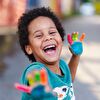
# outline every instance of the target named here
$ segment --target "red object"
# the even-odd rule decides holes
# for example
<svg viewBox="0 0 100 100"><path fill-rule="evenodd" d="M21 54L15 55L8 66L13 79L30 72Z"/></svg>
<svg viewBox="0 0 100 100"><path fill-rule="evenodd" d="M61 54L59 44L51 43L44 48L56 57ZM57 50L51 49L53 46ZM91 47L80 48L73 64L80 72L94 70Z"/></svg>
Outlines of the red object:
<svg viewBox="0 0 100 100"><path fill-rule="evenodd" d="M68 42L71 46L73 42L70 34L68 34L67 37Z"/></svg>
<svg viewBox="0 0 100 100"><path fill-rule="evenodd" d="M15 83L15 88L23 92L30 93L31 93L32 88L28 86L23 85L18 83Z"/></svg>
<svg viewBox="0 0 100 100"><path fill-rule="evenodd" d="M48 81L46 72L43 68L41 71L40 69L40 73L41 83L43 85L47 85Z"/></svg>

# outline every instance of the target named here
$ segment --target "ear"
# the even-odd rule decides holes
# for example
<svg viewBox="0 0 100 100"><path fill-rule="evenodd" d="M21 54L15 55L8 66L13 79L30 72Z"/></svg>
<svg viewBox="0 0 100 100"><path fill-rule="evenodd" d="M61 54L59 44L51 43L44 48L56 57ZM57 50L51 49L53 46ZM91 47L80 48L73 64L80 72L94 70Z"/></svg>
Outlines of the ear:
<svg viewBox="0 0 100 100"><path fill-rule="evenodd" d="M28 46L25 46L25 51L26 49L27 54L30 54L28 55L32 54L32 50L30 45L26 45Z"/></svg>

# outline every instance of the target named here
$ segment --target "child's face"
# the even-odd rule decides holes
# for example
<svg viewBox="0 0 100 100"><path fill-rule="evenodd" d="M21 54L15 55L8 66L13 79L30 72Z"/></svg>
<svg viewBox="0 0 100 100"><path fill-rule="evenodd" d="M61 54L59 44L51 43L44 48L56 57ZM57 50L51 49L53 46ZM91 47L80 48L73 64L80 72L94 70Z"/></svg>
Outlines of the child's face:
<svg viewBox="0 0 100 100"><path fill-rule="evenodd" d="M38 17L31 22L28 27L29 37L28 36L29 40L29 46L28 44L25 48L27 53L29 54L33 54L36 60L37 61L38 61L45 64L51 64L57 62L58 62L60 55L62 47L62 43L63 45L61 37L57 30L55 25L51 19L47 17L39 16L41 17Z"/></svg>

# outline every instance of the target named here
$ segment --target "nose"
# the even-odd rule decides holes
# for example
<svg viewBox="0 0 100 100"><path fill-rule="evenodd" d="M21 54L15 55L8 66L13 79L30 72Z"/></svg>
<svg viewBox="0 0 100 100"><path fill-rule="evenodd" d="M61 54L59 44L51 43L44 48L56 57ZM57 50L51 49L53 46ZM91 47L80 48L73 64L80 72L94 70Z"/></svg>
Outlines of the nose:
<svg viewBox="0 0 100 100"><path fill-rule="evenodd" d="M49 33L45 35L44 40L45 41L51 40L52 38L52 37Z"/></svg>

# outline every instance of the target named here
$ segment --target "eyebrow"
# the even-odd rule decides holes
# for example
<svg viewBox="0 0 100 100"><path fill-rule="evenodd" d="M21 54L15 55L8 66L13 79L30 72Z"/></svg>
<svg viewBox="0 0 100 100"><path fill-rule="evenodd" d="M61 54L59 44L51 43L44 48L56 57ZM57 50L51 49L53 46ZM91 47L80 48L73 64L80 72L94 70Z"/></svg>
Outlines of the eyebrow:
<svg viewBox="0 0 100 100"><path fill-rule="evenodd" d="M40 32L41 30L42 29L34 31L34 33ZM53 29L51 28L56 29L56 27L55 27L49 27L49 29Z"/></svg>
<svg viewBox="0 0 100 100"><path fill-rule="evenodd" d="M50 27L49 29L53 28L56 29L56 27Z"/></svg>
<svg viewBox="0 0 100 100"><path fill-rule="evenodd" d="M55 27L49 27L52 28L57 28Z"/></svg>
<svg viewBox="0 0 100 100"><path fill-rule="evenodd" d="M35 33L40 32L42 30L37 30L35 31L33 32Z"/></svg>

